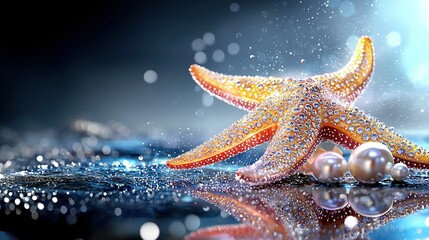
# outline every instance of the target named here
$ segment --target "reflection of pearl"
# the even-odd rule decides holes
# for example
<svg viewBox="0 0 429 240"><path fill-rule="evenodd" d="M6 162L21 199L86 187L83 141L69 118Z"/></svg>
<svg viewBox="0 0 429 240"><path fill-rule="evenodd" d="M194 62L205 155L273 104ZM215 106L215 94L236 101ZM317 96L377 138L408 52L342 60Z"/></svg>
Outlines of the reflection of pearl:
<svg viewBox="0 0 429 240"><path fill-rule="evenodd" d="M349 203L352 209L361 215L368 217L377 217L381 216L385 214L390 210L393 205L393 196L389 195L389 193L382 189L377 188L373 189L369 188L357 187L351 189L349 195Z"/></svg>
<svg viewBox="0 0 429 240"><path fill-rule="evenodd" d="M376 142L368 142L363 144L358 147L352 152L350 156L348 166L349 164L350 173L359 181L363 183L367 183L371 184L376 183L383 179L387 173L389 173L394 163L393 160L393 156L389 149L384 145L380 143Z"/></svg>
<svg viewBox="0 0 429 240"><path fill-rule="evenodd" d="M344 176L344 175L347 170L347 164L344 158L339 154L335 152L331 151L327 151L317 156L312 165L312 169L314 177L320 182L329 183L338 182L340 178Z"/></svg>
<svg viewBox="0 0 429 240"><path fill-rule="evenodd" d="M391 174L392 178L396 181L402 181L406 179L408 177L409 173L408 166L403 163L398 163L394 165L391 170Z"/></svg>
<svg viewBox="0 0 429 240"><path fill-rule="evenodd" d="M313 199L316 204L316 205L327 210L338 210L344 208L347 204L348 203L346 190L345 188L316 188L312 190Z"/></svg>

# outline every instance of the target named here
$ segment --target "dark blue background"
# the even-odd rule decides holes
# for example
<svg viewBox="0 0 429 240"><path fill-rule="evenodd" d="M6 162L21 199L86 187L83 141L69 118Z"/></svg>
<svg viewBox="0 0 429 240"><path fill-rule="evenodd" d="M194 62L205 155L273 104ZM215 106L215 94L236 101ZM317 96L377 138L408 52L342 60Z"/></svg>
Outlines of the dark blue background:
<svg viewBox="0 0 429 240"><path fill-rule="evenodd" d="M154 137L166 132L177 132L179 128L191 128L201 130L209 135L220 130L242 116L244 112L217 100L210 107L202 104L203 91L198 89L188 73L189 65L195 63L191 42L210 31L216 38L215 44L203 50L208 58L205 66L216 71L232 74L288 76L300 77L334 71L347 63L359 35L368 35L373 38L376 51L376 66L373 79L363 97L358 100L357 105L392 126L407 131L427 129L429 80L429 47L425 44L429 20L423 10L427 4L423 1L408 3L397 1L238 1L239 12L231 12L230 5L235 1L102 1L43 3L10 2L1 4L0 87L0 125L19 130L35 130L68 125L74 119L82 118L99 122L119 121L133 129L151 132ZM157 81L149 85L142 77L147 70L155 70L158 75ZM212 54L217 48L225 52L225 60L218 63L212 60ZM240 45L240 52L233 56L227 53L227 45L234 42ZM397 39L388 37L400 35L398 46Z"/></svg>

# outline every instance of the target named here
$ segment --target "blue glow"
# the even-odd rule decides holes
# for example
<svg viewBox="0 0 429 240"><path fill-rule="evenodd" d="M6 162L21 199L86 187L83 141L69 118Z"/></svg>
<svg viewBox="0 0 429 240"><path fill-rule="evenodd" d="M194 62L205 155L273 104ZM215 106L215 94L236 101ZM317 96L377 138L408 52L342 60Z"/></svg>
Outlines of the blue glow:
<svg viewBox="0 0 429 240"><path fill-rule="evenodd" d="M429 234L429 227L427 226L428 220L429 210L425 210L413 215L393 221L378 229L369 234L368 235L370 239L386 239L386 235L388 234L388 238L393 240L400 239L426 239Z"/></svg>
<svg viewBox="0 0 429 240"><path fill-rule="evenodd" d="M379 25L381 22L383 26L386 29L392 30L400 36L404 36L403 43L404 44L403 49L400 53L401 55L401 66L407 78L417 89L429 87L429 58L428 60L429 46L427 43L427 36L429 36L429 16L426 11L429 7L429 2L424 0L406 1L394 0L396 1L387 1L379 6L380 15L389 21L380 21L381 17L376 19ZM389 38L392 42L390 32L387 36L387 43L389 46ZM393 41L398 41L398 36L392 36L394 37ZM399 42L401 42L401 38L399 38Z"/></svg>

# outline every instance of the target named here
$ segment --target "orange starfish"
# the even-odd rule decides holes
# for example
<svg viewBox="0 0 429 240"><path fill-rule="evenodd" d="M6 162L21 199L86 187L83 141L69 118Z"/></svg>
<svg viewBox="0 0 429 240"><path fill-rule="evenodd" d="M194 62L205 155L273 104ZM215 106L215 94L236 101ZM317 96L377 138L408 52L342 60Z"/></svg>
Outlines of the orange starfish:
<svg viewBox="0 0 429 240"><path fill-rule="evenodd" d="M372 43L369 37L361 37L352 58L346 66L337 72L311 77L306 79L249 77L245 76L232 76L215 73L197 65L192 65L190 71L195 81L207 91L221 99L235 106L249 110L249 113L216 136L194 149L167 162L167 166L174 169L188 169L210 164L224 160L264 142L272 140L263 156L253 165L239 169L236 177L252 184L262 184L277 181L294 172L306 162L321 141L329 140L351 150L365 142L376 141L387 145L394 155L396 162L405 162L409 167L422 168L429 168L429 155L427 151L397 134L390 128L352 105L367 84L373 71L374 59Z"/></svg>

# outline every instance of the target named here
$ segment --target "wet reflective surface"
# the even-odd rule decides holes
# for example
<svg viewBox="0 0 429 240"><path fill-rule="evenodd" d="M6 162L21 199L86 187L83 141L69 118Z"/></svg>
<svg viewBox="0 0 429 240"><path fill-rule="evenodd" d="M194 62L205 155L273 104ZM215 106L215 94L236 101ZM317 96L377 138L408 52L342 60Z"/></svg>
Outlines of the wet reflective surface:
<svg viewBox="0 0 429 240"><path fill-rule="evenodd" d="M175 145L171 142L151 139L143 136L133 136L122 129L116 131L114 127L96 124L88 128L88 122L81 122L70 130L58 132L52 131L21 136L9 129L1 129L0 230L1 239L45 238L70 239L175 239L228 238L327 239L331 238L360 239L382 239L388 234L394 239L408 239L423 238L429 234L429 192L428 188L429 178L424 172L414 173L406 182L400 183L387 179L379 184L370 186L359 185L352 177L345 178L340 184L324 185L316 182L312 176L303 174L294 175L277 184L260 187L250 187L235 180L234 172L240 166L252 163L263 151L264 145L223 163L195 170L183 171L173 171L165 168L165 160L192 146ZM54 232L59 229L60 235Z"/></svg>

